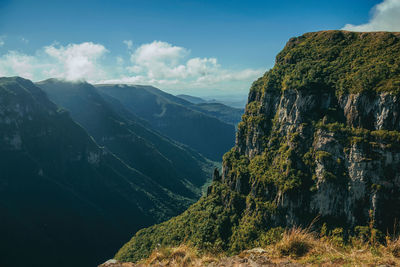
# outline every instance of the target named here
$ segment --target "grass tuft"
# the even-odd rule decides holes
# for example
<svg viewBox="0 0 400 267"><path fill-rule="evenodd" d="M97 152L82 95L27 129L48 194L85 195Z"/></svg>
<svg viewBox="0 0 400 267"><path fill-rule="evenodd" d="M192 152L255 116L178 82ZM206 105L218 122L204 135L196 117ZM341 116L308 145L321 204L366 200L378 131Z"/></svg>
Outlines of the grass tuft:
<svg viewBox="0 0 400 267"><path fill-rule="evenodd" d="M387 249L394 257L399 258L400 258L400 238L398 238L393 241L390 240L390 238L387 238Z"/></svg>
<svg viewBox="0 0 400 267"><path fill-rule="evenodd" d="M312 233L308 232L308 230L296 227L285 231L282 238L280 242L277 243L276 247L280 255L283 256L301 257L307 254L314 246L316 242L314 237Z"/></svg>

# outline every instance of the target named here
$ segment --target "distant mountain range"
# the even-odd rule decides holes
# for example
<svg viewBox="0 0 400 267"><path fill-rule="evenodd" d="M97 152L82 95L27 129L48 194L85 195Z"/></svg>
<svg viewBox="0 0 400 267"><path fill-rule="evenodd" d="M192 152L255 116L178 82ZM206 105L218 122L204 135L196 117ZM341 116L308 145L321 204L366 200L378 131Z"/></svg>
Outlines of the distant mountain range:
<svg viewBox="0 0 400 267"><path fill-rule="evenodd" d="M199 189L208 178L202 170L205 160L200 155L189 148L162 136L145 125L143 121L124 108L119 101L109 96L101 95L93 85L83 82L74 83L51 79L36 84L44 90L53 102L69 111L73 120L83 126L99 145L104 146L130 166L150 177L165 188L183 196L196 199L201 195Z"/></svg>
<svg viewBox="0 0 400 267"><path fill-rule="evenodd" d="M203 108L183 99L164 92L154 87L150 86L120 85L94 85L100 92L116 99L122 103L127 110L146 120L155 129L168 137L191 147L206 157L216 161L221 161L222 155L226 152L233 146L235 139L235 128L233 123L224 122L212 113L207 107ZM221 110L221 118L225 111Z"/></svg>
<svg viewBox="0 0 400 267"><path fill-rule="evenodd" d="M190 95L184 94L178 94L177 97L184 99L190 102L195 104L206 103L218 103L223 104L227 106L243 110L247 102L247 94L241 95L222 95L212 96L198 97Z"/></svg>
<svg viewBox="0 0 400 267"><path fill-rule="evenodd" d="M188 95L177 95L177 97L181 98L193 104L188 106L193 109L204 113L213 117L215 117L224 122L236 126L241 121L241 117L244 112L244 108L237 108L233 107L220 103L213 101L215 100L208 101L201 98Z"/></svg>
<svg viewBox="0 0 400 267"><path fill-rule="evenodd" d="M206 100L202 98L189 95L183 94L178 94L180 95L175 95L178 97L194 104L207 103L207 100Z"/></svg>

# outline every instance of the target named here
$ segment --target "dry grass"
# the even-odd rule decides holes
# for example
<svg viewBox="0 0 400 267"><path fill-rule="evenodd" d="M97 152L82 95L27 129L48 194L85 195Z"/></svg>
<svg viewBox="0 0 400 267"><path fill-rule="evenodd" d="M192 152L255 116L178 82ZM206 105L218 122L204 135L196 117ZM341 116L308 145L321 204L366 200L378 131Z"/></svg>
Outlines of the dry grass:
<svg viewBox="0 0 400 267"><path fill-rule="evenodd" d="M376 266L380 265L395 266L400 266L400 239L396 238L393 242L388 237L385 245L376 243L372 244L366 242L355 238L350 244L344 245L338 245L334 239L327 237L319 238L317 234L300 228L293 228L285 232L281 241L274 245L271 245L270 252L270 257L278 261L290 259L290 260L310 266Z"/></svg>
<svg viewBox="0 0 400 267"><path fill-rule="evenodd" d="M146 259L141 261L140 264L147 266L171 266L192 267L196 267L205 266L213 262L219 261L216 257L209 255L201 255L195 248L184 245L180 245L182 246L171 248L163 248L157 249Z"/></svg>
<svg viewBox="0 0 400 267"><path fill-rule="evenodd" d="M394 239L387 238L386 244L371 244L360 239L353 239L351 244L343 245L338 245L334 239L325 236L321 238L316 234L307 229L296 228L285 231L280 241L275 244L270 245L262 249L255 249L242 252L236 257L243 258L251 258L253 253L264 256L274 263L280 263L289 261L298 263L308 266L376 266L380 265L393 266L400 266L400 238ZM191 267L206 266L210 264L216 266L223 261L228 262L235 257L225 257L222 255L207 255L201 254L195 249L186 245L182 245L174 248L161 248L156 250L146 259L141 262L142 266L174 266Z"/></svg>
<svg viewBox="0 0 400 267"><path fill-rule="evenodd" d="M284 256L301 257L305 255L312 249L316 246L317 240L315 239L313 234L304 229L296 227L289 230L285 231L282 238L275 246L277 251L280 256Z"/></svg>
<svg viewBox="0 0 400 267"><path fill-rule="evenodd" d="M400 238L398 238L393 241L389 238L386 238L386 240L387 246L386 246L388 251L395 257L400 258Z"/></svg>

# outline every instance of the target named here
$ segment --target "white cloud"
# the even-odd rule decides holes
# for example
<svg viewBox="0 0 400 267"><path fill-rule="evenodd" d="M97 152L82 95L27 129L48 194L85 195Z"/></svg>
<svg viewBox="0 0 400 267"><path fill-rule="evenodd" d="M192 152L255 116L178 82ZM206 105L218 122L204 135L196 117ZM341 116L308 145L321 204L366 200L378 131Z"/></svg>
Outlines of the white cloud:
<svg viewBox="0 0 400 267"><path fill-rule="evenodd" d="M343 28L343 30L354 31L400 31L400 0L384 0L383 2L377 5L373 9L373 13L372 17L368 23L359 25L346 24Z"/></svg>
<svg viewBox="0 0 400 267"><path fill-rule="evenodd" d="M138 73L143 71L147 72L147 76L151 79L178 78L179 77L183 79L182 72L185 66L179 64L180 60L190 53L188 50L182 47L172 45L168 43L159 41L155 41L148 44L144 44L137 48L131 55L131 62L134 64L127 69L134 73Z"/></svg>
<svg viewBox="0 0 400 267"><path fill-rule="evenodd" d="M218 65L217 60L216 58L193 58L189 60L188 60L186 64L186 67L185 72L186 70L188 76L197 76L197 75L201 76L205 76L209 75L218 71L220 67L220 65Z"/></svg>
<svg viewBox="0 0 400 267"><path fill-rule="evenodd" d="M46 63L41 62L34 56L27 55L16 51L9 51L8 53L1 56L0 59L0 76L21 76L30 79L34 79L40 72L49 67Z"/></svg>
<svg viewBox="0 0 400 267"><path fill-rule="evenodd" d="M124 64L124 60L121 56L117 56L119 57L116 57L116 63L119 67L120 66Z"/></svg>
<svg viewBox="0 0 400 267"><path fill-rule="evenodd" d="M168 88L193 88L228 87L232 86L231 82L244 81L248 84L244 89L247 90L251 82L262 74L263 70L258 69L232 70L224 69L218 62L216 58L198 58L200 57L189 58L190 50L164 42L158 41L142 45L132 52L131 57L131 61L132 65L127 67L127 70L133 74L130 76L126 75L118 79L113 79L105 82L122 83L143 83L161 86ZM225 85L220 83L226 83Z"/></svg>
<svg viewBox="0 0 400 267"><path fill-rule="evenodd" d="M0 36L0 47L4 45L5 44L5 40L4 42L5 39L5 36Z"/></svg>
<svg viewBox="0 0 400 267"><path fill-rule="evenodd" d="M61 46L57 47L53 45L45 47L44 50L48 55L57 60L57 65L55 66L54 73L58 72L58 76L70 80L79 80L84 79L89 80L93 80L97 79L103 75L103 71L101 66L98 62L98 59L102 57L108 50L102 45L89 42L85 42L80 44L70 44L66 46Z"/></svg>
<svg viewBox="0 0 400 267"><path fill-rule="evenodd" d="M174 46L166 42L158 41L153 41L152 43L146 44L141 45L131 56L131 60L141 65L148 65L156 63L176 64L180 58L184 57L184 56L190 52L186 49L178 46Z"/></svg>
<svg viewBox="0 0 400 267"><path fill-rule="evenodd" d="M0 56L0 76L13 76L17 75L37 81L53 77L69 80L86 80L93 83L117 83L144 84L156 86L162 89L198 89L211 90L218 89L232 91L236 90L247 91L252 82L262 74L265 70L257 69L231 69L225 68L219 64L217 59L213 57L190 57L190 50L185 48L160 41L140 45L135 49L130 50L128 58L111 54L107 60L109 52L103 45L90 42L86 42L78 44L69 44L65 46L54 44L46 46L32 54L26 54L15 51L9 51Z"/></svg>
<svg viewBox="0 0 400 267"><path fill-rule="evenodd" d="M123 43L127 46L128 50L132 50L133 48L133 44L132 40L124 40Z"/></svg>
<svg viewBox="0 0 400 267"><path fill-rule="evenodd" d="M19 53L15 51L10 51L8 54L4 55L0 58L0 76L16 75L23 76L28 78L32 78L33 74L33 67L34 57L29 56L22 54Z"/></svg>
<svg viewBox="0 0 400 267"><path fill-rule="evenodd" d="M105 47L99 44L89 42L78 44L70 44L66 46L59 46L53 45L47 46L37 52L33 55L29 55L15 51L10 51L0 56L0 76L14 76L16 75L35 80L35 81L52 77L61 78L68 80L82 80L95 81L104 77L104 72L103 67L98 61L107 51Z"/></svg>

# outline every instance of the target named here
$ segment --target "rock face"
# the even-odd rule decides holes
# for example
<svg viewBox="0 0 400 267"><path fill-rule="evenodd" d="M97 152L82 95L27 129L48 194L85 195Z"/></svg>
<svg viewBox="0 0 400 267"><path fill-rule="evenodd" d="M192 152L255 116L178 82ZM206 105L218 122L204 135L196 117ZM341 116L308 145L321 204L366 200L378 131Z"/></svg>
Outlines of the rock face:
<svg viewBox="0 0 400 267"><path fill-rule="evenodd" d="M399 143L400 131L399 110L400 106L399 95L384 92L380 93L370 93L344 94L338 97L332 92L305 92L294 89L288 89L278 94L274 91L249 95L249 105L255 103L260 106L256 114L246 113L249 117L258 116L265 118L264 123L254 125L250 123L242 124L238 133L236 151L247 158L249 162L265 160L265 154L281 149L271 161L279 165L276 158L289 151L294 154L287 158L280 158L294 170L301 171L298 187L286 191L284 187L270 189L265 185L260 185L257 177L247 179L242 177L231 177L232 166L224 165L223 178L233 190L246 194L250 192L256 197L273 200L285 216L279 224L297 224L306 223L305 218L309 220L313 216L332 217L341 221L342 226L352 227L366 224L369 218L369 210L373 210L376 226L383 229L391 227L400 214L400 210L395 209L400 203L400 154ZM278 169L284 180L294 178L289 175L288 169ZM276 139L281 142L277 147ZM254 192L265 192L260 195Z"/></svg>
<svg viewBox="0 0 400 267"><path fill-rule="evenodd" d="M246 109L238 128L235 147L224 155L221 179L216 179L208 190L208 194L181 215L167 222L141 231L119 251L116 257L121 260L136 260L148 254L148 250L143 249L143 244L152 249L156 244L175 245L185 241L203 249L219 249L234 252L260 245L273 227L307 226L318 216L318 224L326 223L329 228L341 227L351 234L357 226L366 226L372 219L375 227L385 232L392 232L394 223L400 218L400 122L400 33L358 33L338 31L326 31L306 34L290 40L277 57L275 66L252 84Z"/></svg>
<svg viewBox="0 0 400 267"><path fill-rule="evenodd" d="M254 83L250 93L244 119L239 128L235 147L233 151L249 161L249 173L234 177L229 173L235 168L225 162L223 172L223 178L233 189L245 194L249 193L265 200L273 200L277 209L285 216L274 220L279 225L304 224L314 216L321 215L323 220L330 221L347 228L366 224L369 219L369 210L373 212L375 226L383 230L390 229L400 215L400 210L396 209L400 203L400 121L399 66L389 66L400 54L398 34L382 33L354 33L333 31L307 34L291 40L277 58L277 63L273 70ZM368 62L375 54L381 60L374 65L378 69L372 70L355 83L353 75L359 75L360 70L366 68L359 62ZM334 64L352 64L354 69L332 69ZM332 77L341 77L350 84L332 80ZM325 58L336 50L338 54L334 59ZM378 53L367 43L373 39ZM297 58L293 64L289 60L302 54L306 58ZM384 59L383 55L392 55L393 59ZM319 72L320 76L310 78L315 72ZM393 80L397 81L397 87L392 87ZM280 74L279 78L274 78L274 72ZM391 85L386 87L381 87L382 83ZM309 54L308 50L314 50L314 54ZM298 71L302 73L300 77L296 77ZM360 48L359 53L353 51ZM269 83L276 85L264 86ZM301 79L300 83L295 79Z"/></svg>

